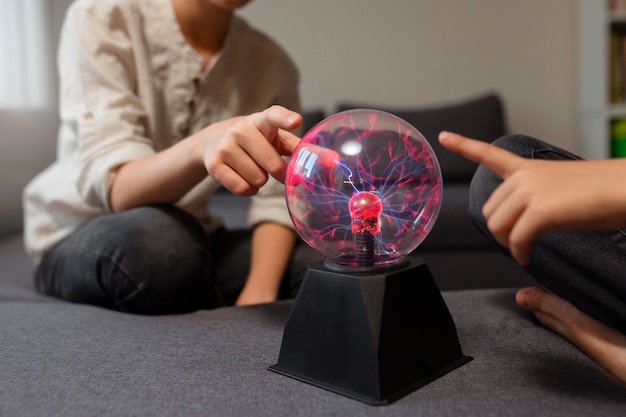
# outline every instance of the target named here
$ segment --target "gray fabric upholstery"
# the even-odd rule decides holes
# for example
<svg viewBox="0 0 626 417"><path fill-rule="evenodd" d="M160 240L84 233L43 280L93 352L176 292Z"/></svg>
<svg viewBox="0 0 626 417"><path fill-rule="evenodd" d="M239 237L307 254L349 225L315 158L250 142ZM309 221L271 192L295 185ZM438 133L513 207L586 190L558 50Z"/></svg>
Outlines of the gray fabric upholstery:
<svg viewBox="0 0 626 417"><path fill-rule="evenodd" d="M441 208L439 214L437 221L429 234L421 245L423 249L450 248L463 248L486 249L492 248L492 243L483 235L478 230L474 225L468 216L467 209L469 201L469 183L455 182L450 183L444 183L444 188Z"/></svg>
<svg viewBox="0 0 626 417"><path fill-rule="evenodd" d="M54 299L43 295L35 291L33 276L33 262L24 252L23 239L18 235L0 239L0 302L29 301L49 301Z"/></svg>
<svg viewBox="0 0 626 417"><path fill-rule="evenodd" d="M55 155L57 130L59 122L57 112L53 109L11 110L1 109L0 114L0 141L2 148L0 155L0 217L0 237L21 231L22 225L21 193L24 187L34 176L48 165L54 161Z"/></svg>
<svg viewBox="0 0 626 417"><path fill-rule="evenodd" d="M464 353L474 357L473 361L388 406L373 407L265 370L278 358L283 328L292 302L241 308L226 308L183 315L152 317L128 315L82 305L25 302L1 303L3 353L0 357L0 415L57 416L97 415L102 416L150 416L159 415L204 416L498 416L623 416L626 412L626 388L564 340L537 324L513 304L513 290L478 290L443 293L454 319Z"/></svg>
<svg viewBox="0 0 626 417"><path fill-rule="evenodd" d="M302 129L303 135L316 125L319 122L325 118L326 116L323 110L311 110L304 112L303 117Z"/></svg>

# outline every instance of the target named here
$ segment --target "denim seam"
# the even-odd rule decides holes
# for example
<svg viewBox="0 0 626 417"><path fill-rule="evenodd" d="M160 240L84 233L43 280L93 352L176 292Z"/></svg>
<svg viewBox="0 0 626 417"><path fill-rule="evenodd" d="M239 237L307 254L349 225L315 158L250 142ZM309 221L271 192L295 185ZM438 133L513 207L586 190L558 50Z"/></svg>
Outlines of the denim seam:
<svg viewBox="0 0 626 417"><path fill-rule="evenodd" d="M134 285L135 289L131 293L120 300L116 300L115 305L122 308L124 302L136 294L141 292L143 286L135 281L129 273L117 262L111 257L107 255L103 255L98 252L89 249L84 247L80 247L78 251L85 255L89 255L95 259L100 259L109 262L115 269L119 270L128 281ZM105 290L102 283L100 279L98 279L98 284L103 291L108 294L108 291ZM145 297L146 300L149 301L149 297ZM150 302L147 304L151 304Z"/></svg>

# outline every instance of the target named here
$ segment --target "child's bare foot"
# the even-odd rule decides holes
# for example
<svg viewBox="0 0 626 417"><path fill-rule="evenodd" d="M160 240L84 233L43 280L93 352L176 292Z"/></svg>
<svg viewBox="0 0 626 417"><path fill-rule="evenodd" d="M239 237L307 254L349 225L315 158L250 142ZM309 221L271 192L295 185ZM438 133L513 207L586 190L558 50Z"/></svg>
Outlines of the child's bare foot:
<svg viewBox="0 0 626 417"><path fill-rule="evenodd" d="M565 300L543 289L536 287L529 287L519 290L516 296L516 302L520 307L531 310L540 322L558 333L567 339L593 360L626 384L626 336L591 317L582 312Z"/></svg>

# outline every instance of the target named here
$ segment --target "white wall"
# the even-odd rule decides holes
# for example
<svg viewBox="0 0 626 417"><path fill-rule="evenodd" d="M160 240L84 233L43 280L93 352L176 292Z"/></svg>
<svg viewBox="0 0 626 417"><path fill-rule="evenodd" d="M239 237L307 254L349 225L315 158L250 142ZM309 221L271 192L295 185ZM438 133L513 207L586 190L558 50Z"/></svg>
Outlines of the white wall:
<svg viewBox="0 0 626 417"><path fill-rule="evenodd" d="M60 32L66 10L73 0L46 0L46 6L48 14L48 22L50 33L50 38L48 42L51 48L48 54L49 63L50 67L53 72L55 80L58 80L57 65L57 51ZM53 95L53 104L57 106L58 100L58 83L56 82L52 85Z"/></svg>
<svg viewBox="0 0 626 417"><path fill-rule="evenodd" d="M446 103L466 99L487 91L500 92L506 107L509 131L529 134L578 152L576 114L576 85L575 0L255 0L240 12L252 23L272 36L287 49L299 66L302 78L301 91L305 108L323 107L330 113L340 100L358 101L381 106L417 106ZM50 6L52 31L57 31L63 11L72 0L47 0Z"/></svg>
<svg viewBox="0 0 626 417"><path fill-rule="evenodd" d="M241 11L250 22L272 36L287 49L299 66L302 78L301 90L304 108L323 107L330 112L340 100L357 101L385 106L418 106L451 102L468 98L487 91L500 92L506 106L509 131L529 134L578 152L576 133L576 89L575 1L569 0L320 0L256 0Z"/></svg>

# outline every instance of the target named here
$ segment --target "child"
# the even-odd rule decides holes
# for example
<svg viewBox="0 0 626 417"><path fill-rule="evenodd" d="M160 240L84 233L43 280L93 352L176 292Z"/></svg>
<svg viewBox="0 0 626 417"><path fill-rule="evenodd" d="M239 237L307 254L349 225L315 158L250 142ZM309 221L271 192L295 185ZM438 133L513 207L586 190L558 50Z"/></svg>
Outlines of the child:
<svg viewBox="0 0 626 417"><path fill-rule="evenodd" d="M530 274L552 292L536 287L520 289L515 299L520 306L531 310L540 321L569 340L616 377L626 384L626 232L622 229L626 224L626 191L623 184L626 173L626 159L584 161L568 152L535 139L523 136L508 136L490 144L465 138L448 132L441 132L439 139L443 146L481 165L475 175L470 188L470 214L480 229L494 240L504 252L516 259Z"/></svg>
<svg viewBox="0 0 626 417"><path fill-rule="evenodd" d="M77 0L69 7L63 27L58 57L61 85L60 110L61 117L57 161L29 184L24 194L26 247L37 263L36 282L39 291L71 301L94 304L133 313L152 314L178 313L227 304L241 305L274 301L279 297L294 297L307 264L319 256L296 239L284 200L285 159L299 142L290 131L301 124L297 86L297 69L280 47L234 14L246 0ZM222 185L238 195L253 196L249 216L252 232L229 232L207 210L209 197Z"/></svg>

